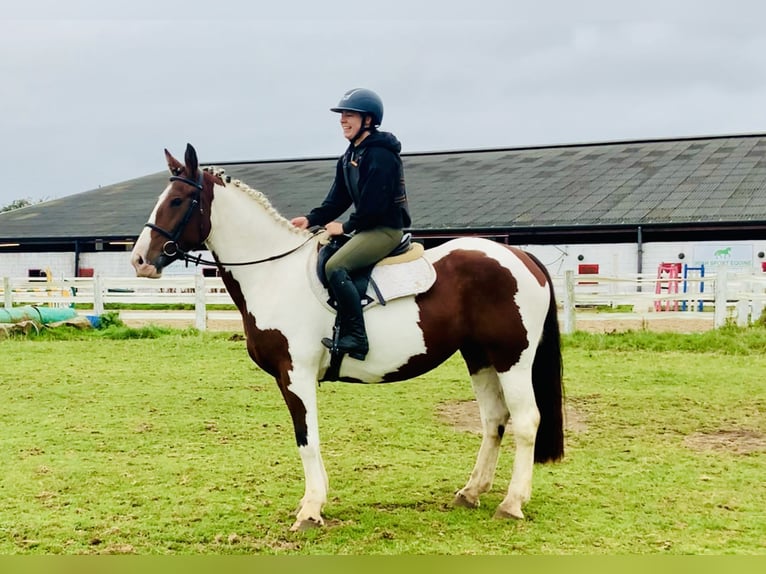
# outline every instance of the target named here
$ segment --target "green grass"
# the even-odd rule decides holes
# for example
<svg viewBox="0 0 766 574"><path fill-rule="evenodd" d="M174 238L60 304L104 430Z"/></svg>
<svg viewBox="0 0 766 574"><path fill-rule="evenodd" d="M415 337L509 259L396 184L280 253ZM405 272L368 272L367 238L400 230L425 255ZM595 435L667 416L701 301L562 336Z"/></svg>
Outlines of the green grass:
<svg viewBox="0 0 766 574"><path fill-rule="evenodd" d="M766 352L766 328L762 325L744 328L729 325L722 328L694 334L657 333L646 330L640 330L617 333L591 334L580 331L563 338L563 347L596 350L630 351L635 350L661 352L673 351L710 352L734 355L744 355Z"/></svg>
<svg viewBox="0 0 766 574"><path fill-rule="evenodd" d="M467 481L480 440L437 416L439 404L472 400L464 366L456 356L432 373L407 383L364 386L325 382L319 390L323 455L332 486L323 529L300 534L289 533L294 509L303 492L303 475L287 410L274 382L249 361L242 341L228 335L151 328L132 330L116 324L100 331L46 330L31 339L13 338L0 342L1 459L0 554L116 553L163 554L766 554L766 451L719 448L716 438L745 435L766 439L766 356L763 351L763 329L727 329L696 335L635 333L602 335L577 334L563 338L568 405L580 416L585 428L567 431L567 455L561 463L535 467L533 496L522 522L493 521L492 515L508 484L513 455L509 436L500 460L495 486L477 510L451 508L452 494ZM692 437L709 437L709 449L688 445Z"/></svg>
<svg viewBox="0 0 766 574"><path fill-rule="evenodd" d="M107 310L195 310L195 303L105 303L103 307ZM236 312L237 308L234 304L216 303L207 303L205 306L208 311L232 310ZM77 303L72 305L75 309L84 310L93 309L93 305L88 303Z"/></svg>

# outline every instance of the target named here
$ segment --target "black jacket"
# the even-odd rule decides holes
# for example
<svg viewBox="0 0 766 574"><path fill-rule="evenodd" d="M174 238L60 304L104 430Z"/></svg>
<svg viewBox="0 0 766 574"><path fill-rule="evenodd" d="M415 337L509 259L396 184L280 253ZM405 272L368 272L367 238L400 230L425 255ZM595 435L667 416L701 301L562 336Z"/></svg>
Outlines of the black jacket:
<svg viewBox="0 0 766 574"><path fill-rule="evenodd" d="M375 131L362 141L358 147L350 146L337 162L335 179L329 192L322 204L307 215L309 226L324 225L336 219L353 204L354 210L347 221L343 223L343 232L361 231L380 226L402 229L410 226L411 222L408 208L403 169L400 156L401 144L392 133Z"/></svg>

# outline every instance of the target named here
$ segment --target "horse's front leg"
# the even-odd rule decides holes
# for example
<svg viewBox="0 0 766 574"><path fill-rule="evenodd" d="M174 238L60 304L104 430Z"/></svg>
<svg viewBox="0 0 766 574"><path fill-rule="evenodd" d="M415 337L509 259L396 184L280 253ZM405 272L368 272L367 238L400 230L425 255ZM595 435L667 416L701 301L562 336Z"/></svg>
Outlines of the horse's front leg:
<svg viewBox="0 0 766 574"><path fill-rule="evenodd" d="M319 434L316 389L317 385L315 378L304 376L296 376L296 372L292 372L286 377L281 377L278 382L292 418L296 441L303 465L305 481L305 492L298 509L295 523L291 527L291 531L300 531L324 525L321 511L327 499L328 479L321 456ZM289 384L282 384L285 380Z"/></svg>

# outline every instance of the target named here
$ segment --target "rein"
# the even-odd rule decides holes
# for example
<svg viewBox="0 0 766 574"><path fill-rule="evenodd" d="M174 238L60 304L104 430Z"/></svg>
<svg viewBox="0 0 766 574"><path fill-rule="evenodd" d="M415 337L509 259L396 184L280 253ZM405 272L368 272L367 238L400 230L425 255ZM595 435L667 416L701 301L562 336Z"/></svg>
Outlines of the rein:
<svg viewBox="0 0 766 574"><path fill-rule="evenodd" d="M298 246L280 254L261 259L242 262L223 262L206 260L199 255L195 257L180 247L177 241L184 230L197 206L199 206L200 214L205 213L200 203L200 196L203 189L203 171L200 169L197 181L180 176L171 176L168 181L180 181L195 188L192 200L183 218L176 226L172 233L150 222L145 223L144 227L148 227L169 240L163 246L162 253L168 257L179 257L185 261L196 265L203 264L207 265L242 266L254 265L280 259L294 253L313 239L320 232L325 229L317 226L310 229L311 235Z"/></svg>
<svg viewBox="0 0 766 574"><path fill-rule="evenodd" d="M312 231L312 235L296 247L280 254L261 259L242 262L225 262L213 261L202 259L201 255L195 257L188 252L182 249L175 243L175 254L179 254L183 260L197 265L202 264L210 265L233 266L243 266L254 265L280 259L289 255L295 252L301 248L314 238L324 228L319 228Z"/></svg>

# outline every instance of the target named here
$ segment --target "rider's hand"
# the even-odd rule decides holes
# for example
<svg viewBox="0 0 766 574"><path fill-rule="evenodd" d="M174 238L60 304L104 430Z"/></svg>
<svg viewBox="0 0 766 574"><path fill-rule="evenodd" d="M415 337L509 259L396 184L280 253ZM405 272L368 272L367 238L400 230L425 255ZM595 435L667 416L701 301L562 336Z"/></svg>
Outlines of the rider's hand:
<svg viewBox="0 0 766 574"><path fill-rule="evenodd" d="M303 216L298 216L300 217L296 217L291 220L291 224L294 226L304 230L308 228L308 221L307 217Z"/></svg>
<svg viewBox="0 0 766 574"><path fill-rule="evenodd" d="M330 236L335 236L344 234L342 223L337 221L333 221L324 226Z"/></svg>

